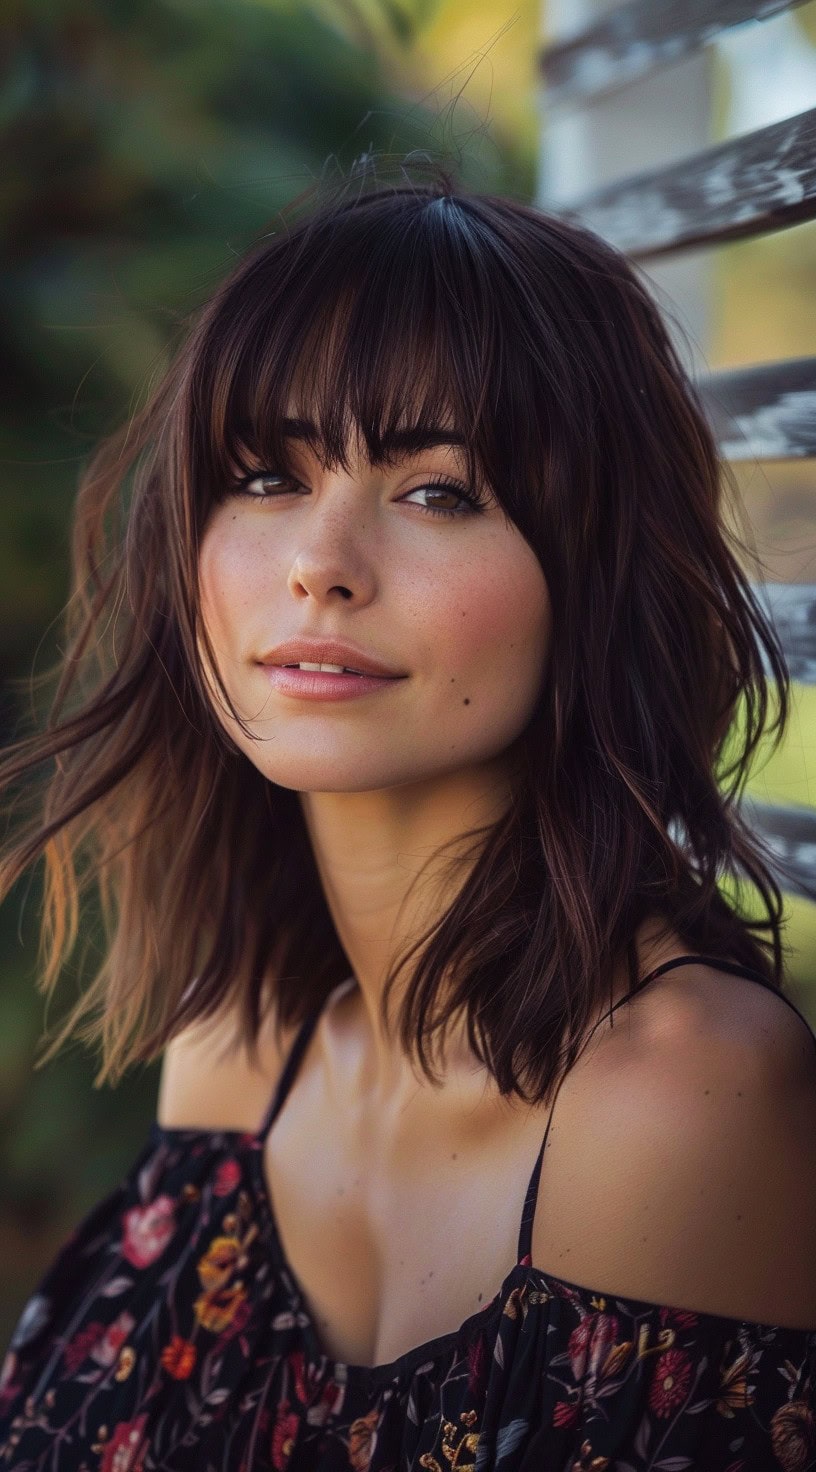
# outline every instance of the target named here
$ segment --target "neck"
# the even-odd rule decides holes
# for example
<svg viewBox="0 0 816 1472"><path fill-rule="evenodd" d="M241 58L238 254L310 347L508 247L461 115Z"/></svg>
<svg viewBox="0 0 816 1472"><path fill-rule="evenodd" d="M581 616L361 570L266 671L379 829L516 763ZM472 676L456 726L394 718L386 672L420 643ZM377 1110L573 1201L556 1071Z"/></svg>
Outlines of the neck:
<svg viewBox="0 0 816 1472"><path fill-rule="evenodd" d="M377 791L303 793L300 800L327 903L357 986L349 1002L357 1014L366 1042L366 1089L390 1098L403 1087L411 1068L397 1040L385 1037L380 1014L387 970L399 954L441 919L470 873L481 849L468 834L478 828L488 829L504 816L512 799L512 786L506 766L488 764L434 781ZM393 1019L403 987L403 972L391 992L388 1015ZM467 1063L451 1033L451 1057Z"/></svg>

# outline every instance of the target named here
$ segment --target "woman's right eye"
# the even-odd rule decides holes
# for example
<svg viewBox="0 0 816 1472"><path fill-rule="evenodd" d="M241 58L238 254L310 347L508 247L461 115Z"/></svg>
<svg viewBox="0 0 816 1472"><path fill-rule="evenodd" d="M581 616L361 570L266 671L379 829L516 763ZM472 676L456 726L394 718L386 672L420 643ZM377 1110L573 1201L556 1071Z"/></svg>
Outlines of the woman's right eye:
<svg viewBox="0 0 816 1472"><path fill-rule="evenodd" d="M294 488L297 483L290 477L268 473L257 473L246 476L232 484L229 488L229 494L247 496L253 499L261 500L273 498L275 491L268 492L252 488L257 486L277 482L279 488Z"/></svg>

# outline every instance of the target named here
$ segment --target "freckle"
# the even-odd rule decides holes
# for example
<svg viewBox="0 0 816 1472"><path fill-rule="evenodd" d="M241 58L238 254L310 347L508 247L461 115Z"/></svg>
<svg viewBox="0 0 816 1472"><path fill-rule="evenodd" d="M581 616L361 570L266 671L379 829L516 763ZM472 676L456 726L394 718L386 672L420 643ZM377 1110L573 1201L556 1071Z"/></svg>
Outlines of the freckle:
<svg viewBox="0 0 816 1472"><path fill-rule="evenodd" d="M337 1194L342 1196L345 1192L345 1188L341 1186L341 1187L338 1188Z"/></svg>
<svg viewBox="0 0 816 1472"><path fill-rule="evenodd" d="M737 1214L737 1218L736 1216L737 1221L741 1221L742 1220L742 1216L741 1214Z"/></svg>
<svg viewBox="0 0 816 1472"><path fill-rule="evenodd" d="M469 698L465 698L463 702L464 705L468 705L470 704L470 700Z"/></svg>
<svg viewBox="0 0 816 1472"><path fill-rule="evenodd" d="M708 1095L710 1092L709 1088L708 1090L707 1088L704 1092L705 1095Z"/></svg>
<svg viewBox="0 0 816 1472"><path fill-rule="evenodd" d="M737 1091L737 1097L742 1097L742 1091Z"/></svg>
<svg viewBox="0 0 816 1472"><path fill-rule="evenodd" d="M456 1152L454 1152L451 1158L455 1161L458 1157Z"/></svg>

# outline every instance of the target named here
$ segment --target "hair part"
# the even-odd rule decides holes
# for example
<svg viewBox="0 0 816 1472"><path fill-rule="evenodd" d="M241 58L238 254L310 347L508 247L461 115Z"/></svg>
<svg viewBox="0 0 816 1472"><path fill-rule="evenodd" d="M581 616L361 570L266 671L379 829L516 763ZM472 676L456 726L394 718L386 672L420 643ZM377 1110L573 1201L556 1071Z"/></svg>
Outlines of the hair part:
<svg viewBox="0 0 816 1472"><path fill-rule="evenodd" d="M46 862L38 986L49 996L79 936L82 896L97 892L107 935L103 960L38 1067L72 1034L103 1047L99 1084L159 1055L172 1037L195 1021L232 1009L251 1057L270 1001L280 1030L306 1018L351 971L327 905L296 793L265 780L217 721L202 661L211 663L224 703L237 720L199 615L198 556L203 528L231 478L259 461L285 470L291 450L286 418L309 420L309 443L327 464L347 464L349 436L356 432L373 464L393 462L408 431L444 425L461 437L472 480L482 479L537 554L550 591L553 624L542 697L517 745L519 779L512 807L497 825L469 833L461 886L448 910L393 963L383 1003L383 1024L397 977L408 977L396 1022L401 1045L436 1083L426 1043L464 1009L471 1046L502 1092L546 1100L573 1060L622 954L636 986L635 930L647 915L661 915L697 952L736 959L782 987L782 898L761 844L737 812L752 758L769 724L769 679L776 683L776 746L788 722L789 675L781 647L739 564L722 521L723 467L706 416L653 300L625 257L591 232L523 202L462 189L442 166L414 164L393 182L357 177L307 191L190 318L186 338L145 408L100 444L79 480L64 658L35 683L54 695L45 726L5 749L0 786L30 811L1 853L0 899L40 857ZM723 879L736 890L747 879L765 910L753 919L722 892Z"/></svg>

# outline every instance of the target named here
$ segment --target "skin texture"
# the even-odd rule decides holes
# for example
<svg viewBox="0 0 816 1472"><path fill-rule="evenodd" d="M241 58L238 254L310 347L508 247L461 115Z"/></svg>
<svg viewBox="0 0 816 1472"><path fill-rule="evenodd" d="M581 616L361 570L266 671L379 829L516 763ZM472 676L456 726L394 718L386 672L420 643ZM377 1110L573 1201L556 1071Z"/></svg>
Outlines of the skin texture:
<svg viewBox="0 0 816 1472"><path fill-rule="evenodd" d="M445 877L435 863L409 895L410 883L436 848L473 826L494 821L505 809L512 790L512 745L530 720L545 672L551 620L547 584L535 553L483 485L487 508L474 512L450 490L421 490L431 475L466 482L464 462L456 446L428 449L391 467L373 469L355 440L350 469L325 470L305 444L296 446L296 486L277 481L254 483L254 491L275 490L275 499L229 498L214 509L204 533L200 556L202 613L227 690L252 734L248 737L220 703L219 718L238 746L269 780L298 791L332 917L358 981L369 1041L366 1086L384 1100L401 1092L409 1065L382 1036L378 1009L388 962L397 948L446 909L458 874ZM368 697L318 704L273 691L257 659L281 640L304 633L347 637L408 677ZM428 506L451 510L452 516L433 515Z"/></svg>

